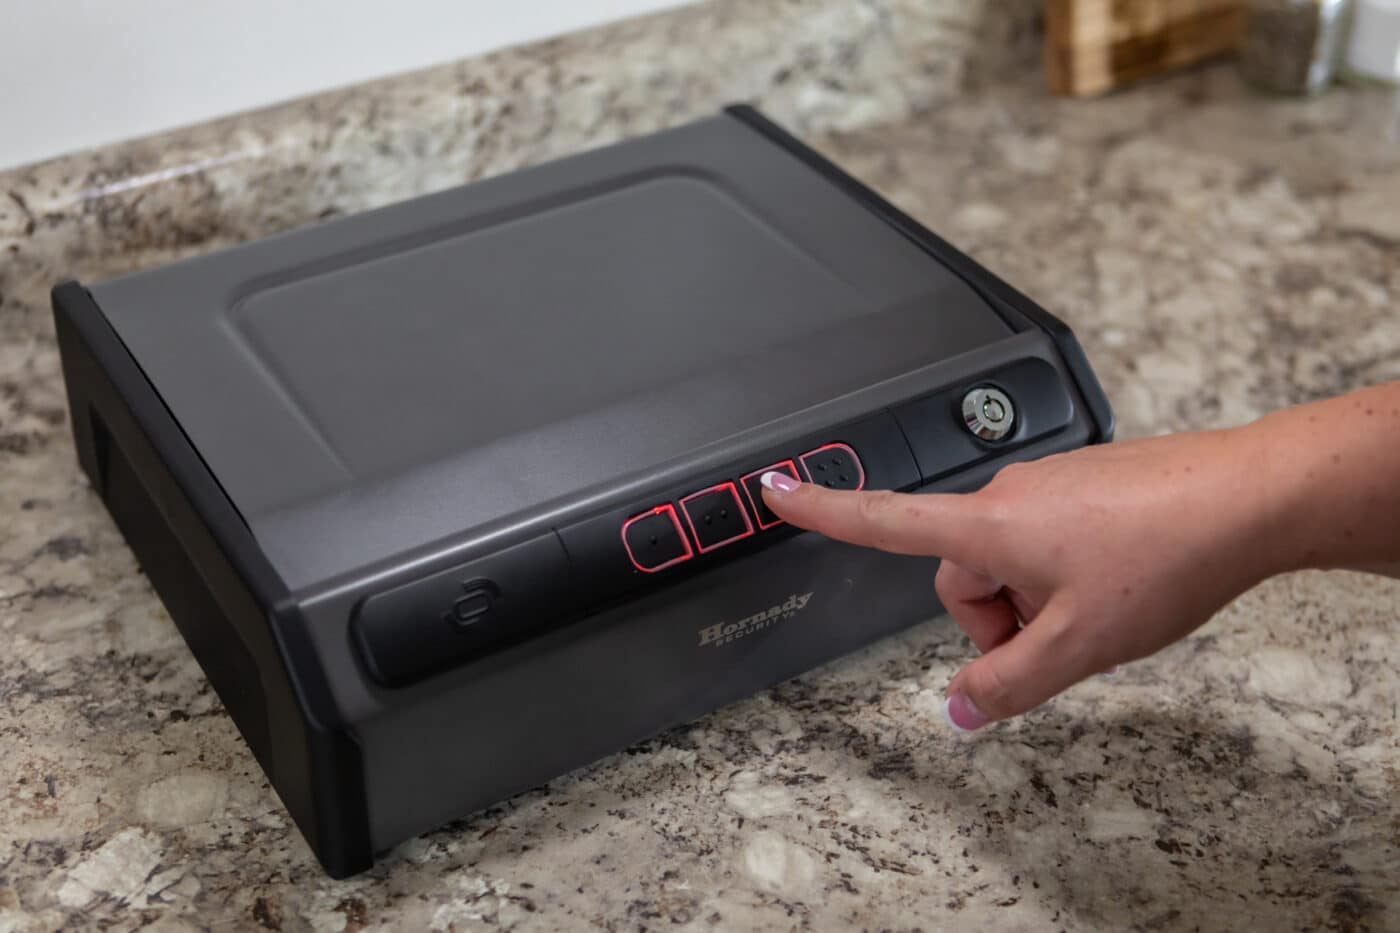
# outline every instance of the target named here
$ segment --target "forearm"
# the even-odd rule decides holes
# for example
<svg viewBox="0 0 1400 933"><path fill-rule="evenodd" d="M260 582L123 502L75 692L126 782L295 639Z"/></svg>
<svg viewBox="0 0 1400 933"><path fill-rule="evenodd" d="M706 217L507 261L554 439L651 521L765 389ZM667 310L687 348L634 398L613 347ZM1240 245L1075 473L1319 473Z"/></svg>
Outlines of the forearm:
<svg viewBox="0 0 1400 933"><path fill-rule="evenodd" d="M1259 472L1260 502L1268 515L1261 525L1269 539L1260 544L1270 552L1274 572L1311 568L1343 568L1400 576L1400 382L1360 390L1337 398L1279 411L1239 430L1253 468Z"/></svg>
<svg viewBox="0 0 1400 933"><path fill-rule="evenodd" d="M936 583L942 602L983 653L950 682L945 711L951 723L964 731L1029 710L1072 684L1112 666L1147 656L1196 629L1227 603L1268 576L1307 567L1400 571L1400 382L1280 412L1241 428L1182 433L1091 447L1004 469L976 493L908 496L874 492L838 492L775 473L765 475L765 501L788 523L855 544L943 559Z"/></svg>

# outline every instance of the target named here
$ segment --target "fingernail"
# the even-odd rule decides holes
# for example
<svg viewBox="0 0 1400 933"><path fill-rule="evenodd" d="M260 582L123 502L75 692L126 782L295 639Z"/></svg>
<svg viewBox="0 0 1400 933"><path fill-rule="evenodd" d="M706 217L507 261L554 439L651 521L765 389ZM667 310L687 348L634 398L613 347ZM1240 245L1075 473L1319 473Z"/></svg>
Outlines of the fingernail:
<svg viewBox="0 0 1400 933"><path fill-rule="evenodd" d="M773 491L784 493L791 492L799 488L800 483L787 474L779 471L770 471L763 474L760 478L761 484L766 488Z"/></svg>
<svg viewBox="0 0 1400 933"><path fill-rule="evenodd" d="M973 731L987 725L990 721L964 693L954 693L945 699L943 706L944 717L948 723L955 731L962 732Z"/></svg>
<svg viewBox="0 0 1400 933"><path fill-rule="evenodd" d="M1122 665L1115 665L1100 673L1100 677L1105 678L1112 678L1116 677L1122 672Z"/></svg>

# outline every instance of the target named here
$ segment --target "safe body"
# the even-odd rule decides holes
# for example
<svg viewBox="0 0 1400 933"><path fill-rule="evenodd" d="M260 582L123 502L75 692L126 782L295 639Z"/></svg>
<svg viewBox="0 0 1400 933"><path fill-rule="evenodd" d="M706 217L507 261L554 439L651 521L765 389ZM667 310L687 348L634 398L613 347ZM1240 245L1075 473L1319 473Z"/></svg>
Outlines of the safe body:
<svg viewBox="0 0 1400 933"><path fill-rule="evenodd" d="M1007 463L1111 439L1112 413L1074 337L1060 322L746 106L709 119L509 175L98 284L55 287L54 307L79 459L238 727L327 871L338 878L365 869L389 847L937 614L929 562L850 547L777 523L756 494L756 478L769 467L842 488L971 491ZM960 406L979 387L1011 400L1011 432L997 441L975 436Z"/></svg>

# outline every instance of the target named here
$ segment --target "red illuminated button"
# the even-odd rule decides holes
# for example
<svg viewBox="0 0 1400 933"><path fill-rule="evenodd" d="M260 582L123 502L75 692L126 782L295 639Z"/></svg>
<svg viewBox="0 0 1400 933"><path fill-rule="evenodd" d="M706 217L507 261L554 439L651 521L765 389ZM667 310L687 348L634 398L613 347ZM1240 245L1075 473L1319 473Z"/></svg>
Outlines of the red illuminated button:
<svg viewBox="0 0 1400 933"><path fill-rule="evenodd" d="M830 443L801 455L799 459L810 481L828 488L843 490L861 490L865 484L864 470L856 453L849 445L842 443Z"/></svg>
<svg viewBox="0 0 1400 933"><path fill-rule="evenodd" d="M703 553L755 534L747 513L742 505L736 484L732 482L726 482L684 497L680 502L700 552Z"/></svg>
<svg viewBox="0 0 1400 933"><path fill-rule="evenodd" d="M760 530L765 530L783 523L781 519L768 508L762 497L761 477L768 472L780 472L800 481L801 477L794 461L790 459L762 468L746 475L740 481L756 518Z"/></svg>
<svg viewBox="0 0 1400 933"><path fill-rule="evenodd" d="M630 518L622 526L622 539L630 560L635 568L643 572L653 573L690 559L693 552L681 526L675 507L668 503Z"/></svg>

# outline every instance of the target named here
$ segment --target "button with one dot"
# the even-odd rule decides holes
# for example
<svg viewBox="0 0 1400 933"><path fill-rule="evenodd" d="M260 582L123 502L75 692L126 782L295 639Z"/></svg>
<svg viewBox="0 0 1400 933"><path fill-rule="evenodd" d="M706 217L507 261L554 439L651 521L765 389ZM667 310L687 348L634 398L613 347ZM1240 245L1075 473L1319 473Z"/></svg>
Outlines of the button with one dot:
<svg viewBox="0 0 1400 933"><path fill-rule="evenodd" d="M685 535L675 508L668 503L631 517L622 526L622 540L627 554L634 568L645 573L653 573L689 559L694 555L691 546Z"/></svg>

